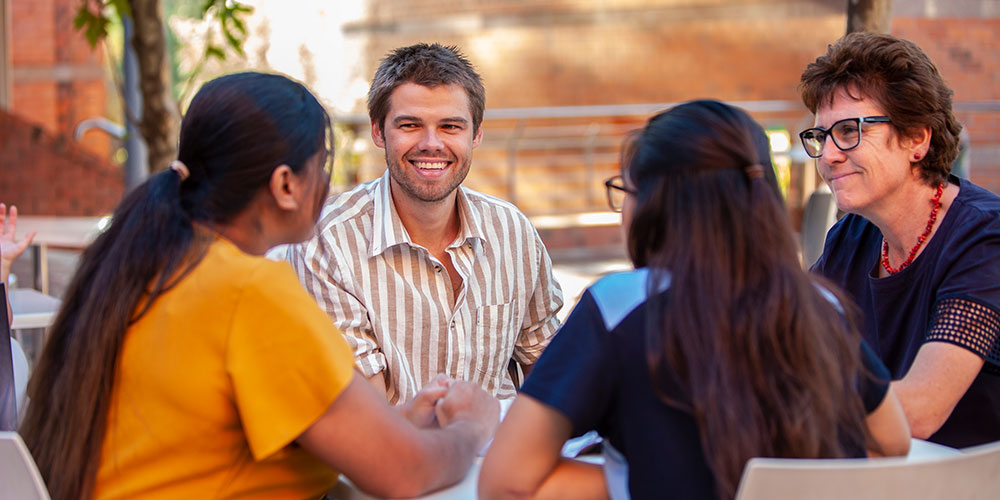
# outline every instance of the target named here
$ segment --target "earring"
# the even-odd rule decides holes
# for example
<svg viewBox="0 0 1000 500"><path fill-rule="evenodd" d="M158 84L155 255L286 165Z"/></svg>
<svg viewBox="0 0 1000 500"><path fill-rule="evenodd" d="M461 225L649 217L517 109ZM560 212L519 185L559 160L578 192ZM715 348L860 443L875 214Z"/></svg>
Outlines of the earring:
<svg viewBox="0 0 1000 500"><path fill-rule="evenodd" d="M918 161L921 159L921 154L919 153L915 153L914 155L914 159Z"/></svg>

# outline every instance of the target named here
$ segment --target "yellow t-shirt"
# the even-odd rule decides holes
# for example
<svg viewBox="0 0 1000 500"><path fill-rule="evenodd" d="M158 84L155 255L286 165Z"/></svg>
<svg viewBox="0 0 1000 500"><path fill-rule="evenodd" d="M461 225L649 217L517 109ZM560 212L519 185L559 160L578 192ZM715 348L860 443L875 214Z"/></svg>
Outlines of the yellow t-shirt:
<svg viewBox="0 0 1000 500"><path fill-rule="evenodd" d="M202 261L173 288L160 296L142 318L129 328L120 354L120 367L116 375L95 493L97 499L126 498L318 498L336 482L336 473L293 441L324 413L353 377L353 356L341 335L302 287L288 265L244 254L230 242L217 237Z"/></svg>

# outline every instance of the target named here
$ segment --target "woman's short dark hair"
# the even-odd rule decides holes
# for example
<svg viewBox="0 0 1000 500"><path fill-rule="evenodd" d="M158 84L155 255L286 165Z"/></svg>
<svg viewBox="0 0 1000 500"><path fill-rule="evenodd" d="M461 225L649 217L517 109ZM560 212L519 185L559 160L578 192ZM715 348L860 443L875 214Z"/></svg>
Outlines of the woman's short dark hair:
<svg viewBox="0 0 1000 500"><path fill-rule="evenodd" d="M819 107L832 104L836 91L843 90L855 99L868 98L874 100L891 120L894 128L904 134L909 135L923 128L931 130L931 141L927 156L918 163L922 178L929 184L937 184L946 180L957 157L962 126L953 114L952 105L953 92L946 84L935 66L923 51L914 43L891 35L865 32L855 32L847 35L828 47L827 53L808 65L801 77L800 91L804 103L814 114Z"/></svg>
<svg viewBox="0 0 1000 500"><path fill-rule="evenodd" d="M478 131L484 116L485 102L485 90L480 77L476 72L470 62L457 47L434 44L419 43L392 51L382 60L374 76L368 95L368 109L370 120L378 124L380 129L384 129L384 121L390 108L390 96L397 87L407 82L429 87L454 84L462 86L468 97L474 132Z"/></svg>

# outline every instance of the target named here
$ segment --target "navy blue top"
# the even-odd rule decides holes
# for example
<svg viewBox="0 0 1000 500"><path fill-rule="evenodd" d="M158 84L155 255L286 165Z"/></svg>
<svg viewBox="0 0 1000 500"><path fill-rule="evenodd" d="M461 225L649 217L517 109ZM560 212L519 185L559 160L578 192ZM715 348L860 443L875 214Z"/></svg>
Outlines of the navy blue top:
<svg viewBox="0 0 1000 500"><path fill-rule="evenodd" d="M593 428L623 454L628 463L628 486L633 499L659 499L665 497L665 488L669 488L669 497L675 499L701 499L717 497L713 476L705 460L695 419L689 412L668 405L659 398L653 388L646 356L647 307L645 307L648 271L642 270L608 275L587 289L564 325L544 352L522 388L522 392L553 408L567 417L572 423L574 437ZM887 390L888 372L866 346L862 357L866 368L883 382L869 381L862 385L865 409L870 412L880 404ZM860 443L850 446L861 457L864 453L864 445ZM685 400L682 394L670 394L673 399Z"/></svg>
<svg viewBox="0 0 1000 500"><path fill-rule="evenodd" d="M931 240L911 265L898 273L884 278L876 278L881 254L882 234L876 226L861 216L850 214L841 219L828 233L823 254L813 268L850 293L864 312L863 335L889 369L893 379L900 379L907 373L920 347L927 341L947 342L966 348L985 359L984 367L943 426L929 440L954 447L962 447L1000 440L1000 347L997 340L1000 326L1000 198L966 180L953 177L949 181L960 186L960 191Z"/></svg>

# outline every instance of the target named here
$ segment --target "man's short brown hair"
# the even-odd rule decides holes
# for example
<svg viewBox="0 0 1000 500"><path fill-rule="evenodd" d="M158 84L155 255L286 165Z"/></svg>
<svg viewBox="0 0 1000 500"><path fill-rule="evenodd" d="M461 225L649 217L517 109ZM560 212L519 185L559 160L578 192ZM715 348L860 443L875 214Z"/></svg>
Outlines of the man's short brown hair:
<svg viewBox="0 0 1000 500"><path fill-rule="evenodd" d="M931 130L931 141L927 155L918 165L923 179L931 185L946 181L958 153L959 137L962 127L952 112L952 90L948 88L935 66L916 44L890 35L864 32L850 33L827 48L827 53L808 65L802 75L800 88L804 104L814 113L822 106L832 104L835 93L842 89L855 99L868 98L874 100L891 120L894 128L902 134L909 135L925 127Z"/></svg>

